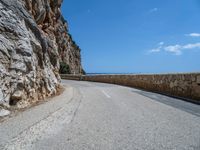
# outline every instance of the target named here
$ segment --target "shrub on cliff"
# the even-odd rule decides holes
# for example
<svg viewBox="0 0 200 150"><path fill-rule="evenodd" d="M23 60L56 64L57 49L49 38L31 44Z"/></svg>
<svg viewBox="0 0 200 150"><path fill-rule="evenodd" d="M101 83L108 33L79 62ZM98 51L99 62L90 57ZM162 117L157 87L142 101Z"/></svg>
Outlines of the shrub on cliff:
<svg viewBox="0 0 200 150"><path fill-rule="evenodd" d="M82 69L81 72L83 75L86 75L86 73L84 69Z"/></svg>
<svg viewBox="0 0 200 150"><path fill-rule="evenodd" d="M70 74L71 72L69 66L69 65L64 62L60 62L60 71L59 69L60 74Z"/></svg>

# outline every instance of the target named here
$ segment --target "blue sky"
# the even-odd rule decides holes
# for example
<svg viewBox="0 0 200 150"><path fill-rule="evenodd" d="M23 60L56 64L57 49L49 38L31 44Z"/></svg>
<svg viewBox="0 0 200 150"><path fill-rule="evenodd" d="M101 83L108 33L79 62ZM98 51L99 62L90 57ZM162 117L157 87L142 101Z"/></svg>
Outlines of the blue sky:
<svg viewBox="0 0 200 150"><path fill-rule="evenodd" d="M62 8L63 14L69 25L69 30L77 44L80 46L82 55L82 61L84 69L89 73L157 73L180 72L200 72L200 0L116 0L64 0Z"/></svg>

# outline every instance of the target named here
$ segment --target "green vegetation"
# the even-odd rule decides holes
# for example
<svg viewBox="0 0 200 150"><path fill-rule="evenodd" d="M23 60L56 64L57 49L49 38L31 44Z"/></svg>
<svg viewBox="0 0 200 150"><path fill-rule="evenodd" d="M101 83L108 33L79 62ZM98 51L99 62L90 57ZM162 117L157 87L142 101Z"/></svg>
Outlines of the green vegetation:
<svg viewBox="0 0 200 150"><path fill-rule="evenodd" d="M86 73L84 69L82 69L81 72L83 75L86 75Z"/></svg>
<svg viewBox="0 0 200 150"><path fill-rule="evenodd" d="M60 71L59 69L60 74L71 74L71 72L69 66L69 65L64 62L60 62Z"/></svg>

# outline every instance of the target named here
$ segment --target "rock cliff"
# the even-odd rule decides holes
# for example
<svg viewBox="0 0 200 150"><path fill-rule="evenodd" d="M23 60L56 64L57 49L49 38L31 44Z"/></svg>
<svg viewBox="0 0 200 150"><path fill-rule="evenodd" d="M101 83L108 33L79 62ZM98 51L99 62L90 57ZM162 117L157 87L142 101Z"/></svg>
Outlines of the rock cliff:
<svg viewBox="0 0 200 150"><path fill-rule="evenodd" d="M71 36L68 32L68 26L61 13L60 7L61 7L62 0L0 0L0 86L0 105L8 106L16 104L19 107L25 107L34 102L45 98L46 97L56 94L60 85L60 79L59 72L60 62L64 62L69 65L72 74L80 74L82 69L81 65L80 50L73 40Z"/></svg>

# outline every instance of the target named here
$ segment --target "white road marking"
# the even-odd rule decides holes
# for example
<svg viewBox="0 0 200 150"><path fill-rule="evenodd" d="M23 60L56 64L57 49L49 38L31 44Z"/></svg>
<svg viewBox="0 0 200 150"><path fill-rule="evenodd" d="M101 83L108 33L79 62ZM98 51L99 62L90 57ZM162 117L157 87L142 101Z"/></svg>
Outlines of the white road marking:
<svg viewBox="0 0 200 150"><path fill-rule="evenodd" d="M102 89L102 93L108 98L110 98L112 97L108 94L103 90Z"/></svg>

